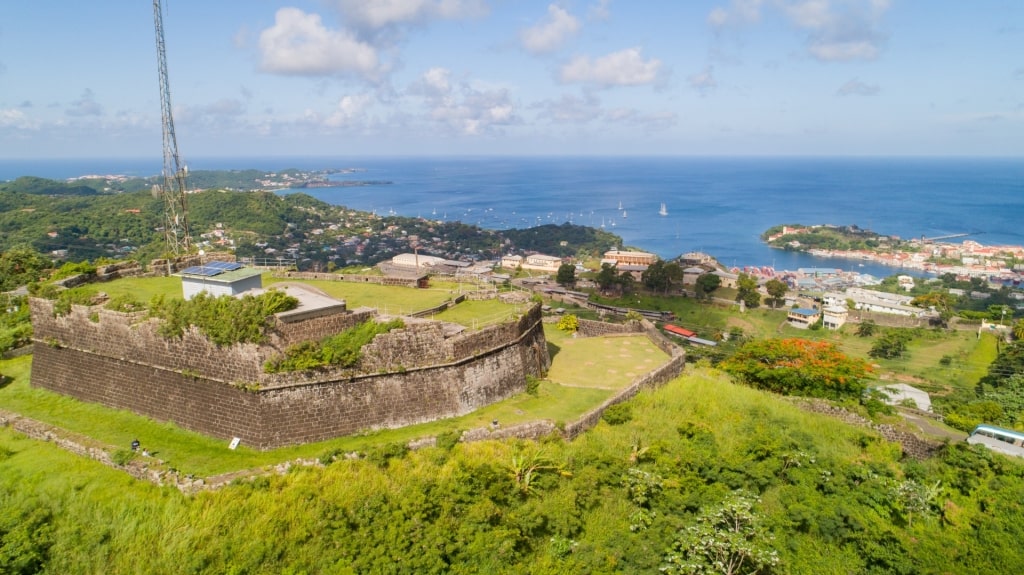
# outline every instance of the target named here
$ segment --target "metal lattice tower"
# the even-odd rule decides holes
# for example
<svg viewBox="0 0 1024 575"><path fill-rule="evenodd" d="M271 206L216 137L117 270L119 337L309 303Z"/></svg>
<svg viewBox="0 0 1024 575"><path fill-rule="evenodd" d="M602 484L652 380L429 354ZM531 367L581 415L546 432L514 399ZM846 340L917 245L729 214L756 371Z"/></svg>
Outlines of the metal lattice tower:
<svg viewBox="0 0 1024 575"><path fill-rule="evenodd" d="M181 162L177 145L173 120L166 56L161 4L160 0L153 0L162 118L163 150L163 183L159 190L154 186L154 192L158 192L163 196L165 205L164 227L165 237L168 249L175 255L189 252L191 241L187 216L186 183L187 167Z"/></svg>

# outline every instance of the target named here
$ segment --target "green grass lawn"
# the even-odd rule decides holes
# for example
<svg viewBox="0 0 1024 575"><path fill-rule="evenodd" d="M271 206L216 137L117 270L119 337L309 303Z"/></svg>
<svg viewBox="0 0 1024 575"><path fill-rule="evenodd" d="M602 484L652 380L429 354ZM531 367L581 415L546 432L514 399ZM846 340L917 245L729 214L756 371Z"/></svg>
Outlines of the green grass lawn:
<svg viewBox="0 0 1024 575"><path fill-rule="evenodd" d="M349 310L361 307L372 307L385 314L409 314L436 306L458 295L457 287L453 285L439 284L426 289L418 289L395 286L383 286L375 284L317 280L304 280L278 279L265 274L263 278L263 285L268 288L279 282L301 283L312 286L335 298L345 301Z"/></svg>
<svg viewBox="0 0 1024 575"><path fill-rule="evenodd" d="M553 362L547 379L569 387L617 390L628 386L635 378L651 371L667 361L668 356L642 335L590 338L574 338L552 327L548 327L545 332L550 348L554 348Z"/></svg>
<svg viewBox="0 0 1024 575"><path fill-rule="evenodd" d="M373 307L390 314L406 314L434 307L457 296L461 290L471 289L472 285L449 282L432 282L428 289L418 289L371 284L327 281L291 280L273 278L269 272L262 275L263 287L271 287L277 283L285 281L311 285L333 297L344 300L350 309L361 307ZM180 277L171 276L156 278L125 278L103 283L87 285L80 289L95 293L104 292L111 296L128 295L143 303L149 303L154 296L181 297L182 293Z"/></svg>
<svg viewBox="0 0 1024 575"><path fill-rule="evenodd" d="M527 311L534 304L514 305L495 300L470 300L464 301L438 314L432 315L428 319L457 323L475 330L491 325L503 322Z"/></svg>

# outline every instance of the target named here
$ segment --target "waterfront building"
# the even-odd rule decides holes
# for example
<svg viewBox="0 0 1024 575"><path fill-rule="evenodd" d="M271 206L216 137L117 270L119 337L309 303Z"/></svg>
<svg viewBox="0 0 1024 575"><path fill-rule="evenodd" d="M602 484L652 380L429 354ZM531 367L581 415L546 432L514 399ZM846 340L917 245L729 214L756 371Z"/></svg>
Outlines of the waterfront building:
<svg viewBox="0 0 1024 575"><path fill-rule="evenodd" d="M602 262L606 260L613 262L617 265L622 264L648 266L653 264L657 261L658 256L651 253L635 251L630 251L610 250L604 253Z"/></svg>

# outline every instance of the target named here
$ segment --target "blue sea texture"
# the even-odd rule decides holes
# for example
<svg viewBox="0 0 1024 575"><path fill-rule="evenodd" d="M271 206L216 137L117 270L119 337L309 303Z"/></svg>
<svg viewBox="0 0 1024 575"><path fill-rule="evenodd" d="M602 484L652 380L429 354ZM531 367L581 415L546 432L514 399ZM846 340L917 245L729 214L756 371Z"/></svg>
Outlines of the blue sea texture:
<svg viewBox="0 0 1024 575"><path fill-rule="evenodd" d="M625 244L669 259L690 250L710 253L726 266L771 265L780 270L804 267L854 268L857 262L821 258L769 248L758 237L765 230L777 224L853 224L879 233L909 238L968 233L972 235L947 241L973 240L985 244L1024 244L1024 158L776 158L618 157L500 157L320 158L208 158L190 162L191 169L231 169L254 168L263 170L349 168L357 170L332 176L337 180L391 182L387 184L306 189L302 191L330 203L361 210L470 223L493 229L524 228L544 224L569 222L603 228L622 237ZM0 180L26 175L61 178L90 173L124 173L148 176L160 172L160 162L148 160L49 161L29 165L12 161L0 162ZM870 264L858 271L883 276L894 273L892 268Z"/></svg>

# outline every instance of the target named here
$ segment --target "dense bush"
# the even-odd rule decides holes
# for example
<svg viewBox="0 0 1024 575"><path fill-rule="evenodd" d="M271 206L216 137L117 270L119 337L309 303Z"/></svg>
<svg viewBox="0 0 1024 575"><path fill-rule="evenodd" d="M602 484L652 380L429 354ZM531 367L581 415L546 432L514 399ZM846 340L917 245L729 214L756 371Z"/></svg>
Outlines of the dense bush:
<svg viewBox="0 0 1024 575"><path fill-rule="evenodd" d="M257 296L248 295L238 298L225 295L216 297L202 291L190 300L168 299L158 295L150 304L150 316L162 319L160 334L168 338L180 338L189 326L195 326L214 343L219 346L227 346L239 343L259 343L265 340L265 329L268 320L273 314L293 309L299 304L297 299L277 290L269 290Z"/></svg>
<svg viewBox="0 0 1024 575"><path fill-rule="evenodd" d="M326 367L351 367L357 364L361 357L361 348L373 340L376 336L404 326L402 320L396 319L388 322L380 323L372 321L365 322L336 335L327 337L319 341L307 341L289 347L284 355L269 360L264 366L264 370L268 373L293 372Z"/></svg>

